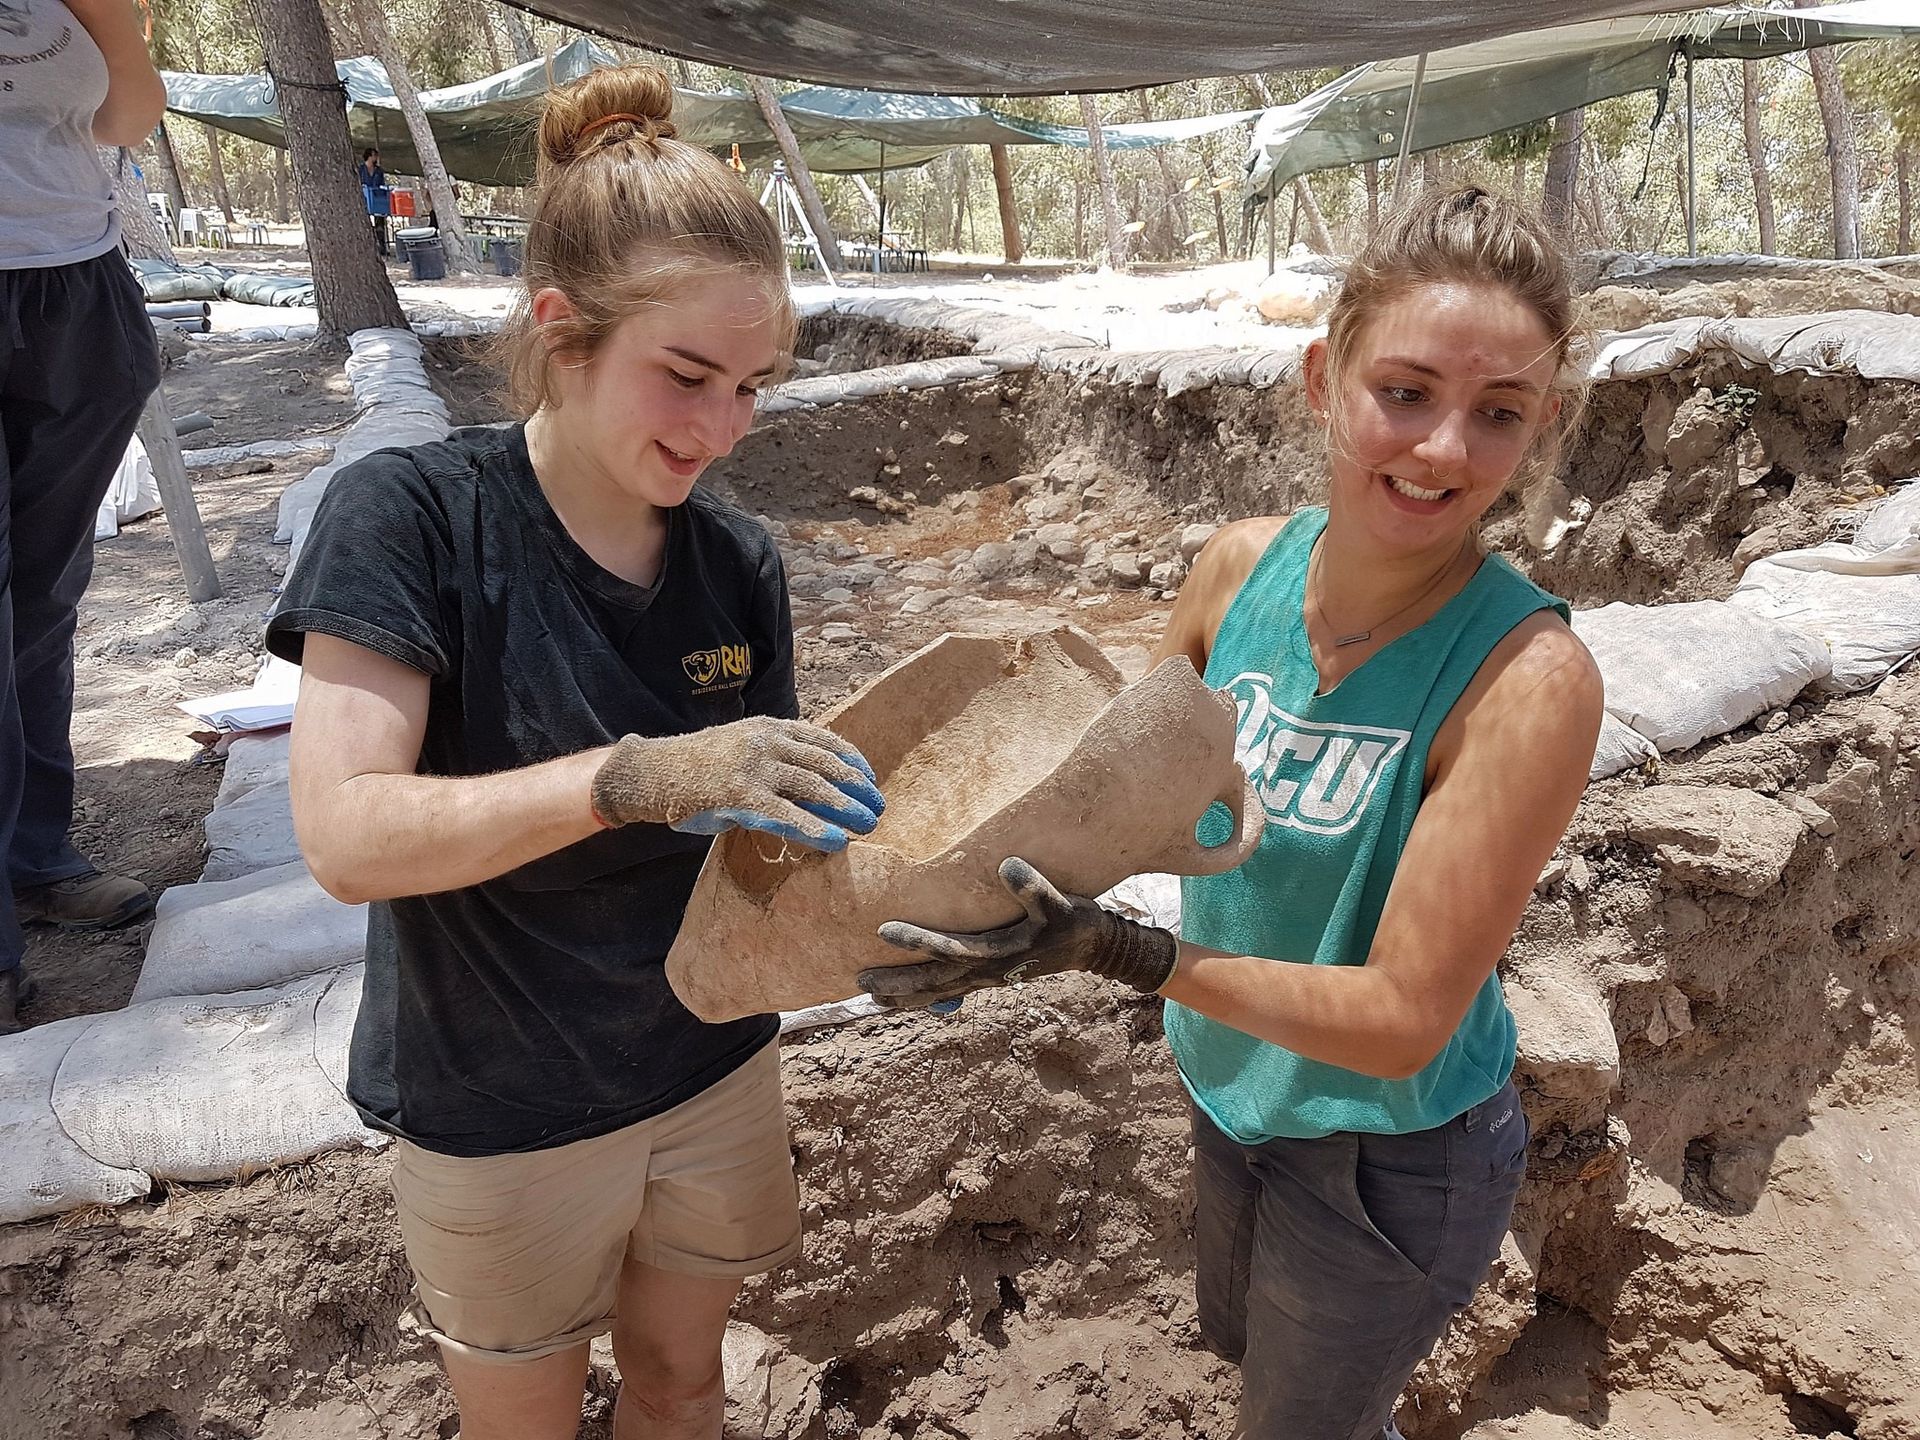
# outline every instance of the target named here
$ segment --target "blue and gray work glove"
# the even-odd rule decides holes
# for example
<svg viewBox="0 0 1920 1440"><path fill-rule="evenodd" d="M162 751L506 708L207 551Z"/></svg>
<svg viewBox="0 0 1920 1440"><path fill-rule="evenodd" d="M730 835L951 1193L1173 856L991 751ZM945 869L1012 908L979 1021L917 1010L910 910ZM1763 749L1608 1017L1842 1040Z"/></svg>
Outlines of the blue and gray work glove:
<svg viewBox="0 0 1920 1440"><path fill-rule="evenodd" d="M952 1001L971 992L1071 970L1084 970L1154 994L1171 978L1176 968L1178 941L1170 931L1134 922L1101 907L1092 899L1062 894L1028 862L1015 857L1001 863L998 877L1026 911L1026 918L995 930L973 934L945 933L894 920L880 927L878 934L887 943L928 958L918 963L867 969L859 974L858 983L886 1008L914 1008Z"/></svg>
<svg viewBox="0 0 1920 1440"><path fill-rule="evenodd" d="M594 813L605 824L655 823L693 834L714 835L736 827L755 830L822 851L843 851L851 836L872 833L885 806L872 770L856 748L828 730L799 721L758 716L674 737L623 736L595 775L590 796Z"/></svg>

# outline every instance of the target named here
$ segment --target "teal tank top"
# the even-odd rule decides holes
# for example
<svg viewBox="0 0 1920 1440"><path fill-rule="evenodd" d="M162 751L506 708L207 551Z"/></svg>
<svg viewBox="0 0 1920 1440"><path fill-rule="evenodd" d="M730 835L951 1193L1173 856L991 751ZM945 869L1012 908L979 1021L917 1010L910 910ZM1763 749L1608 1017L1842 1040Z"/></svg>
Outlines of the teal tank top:
<svg viewBox="0 0 1920 1440"><path fill-rule="evenodd" d="M1490 651L1525 617L1548 606L1569 617L1566 604L1534 585L1499 556L1487 556L1466 586L1426 623L1387 644L1327 695L1321 695L1302 616L1307 559L1328 518L1319 508L1300 511L1276 536L1232 601L1215 638L1204 678L1233 697L1237 710L1236 753L1261 796L1268 823L1255 853L1234 872L1183 879L1183 937L1214 950L1293 963L1364 964L1422 796L1429 746ZM1165 1006L1165 1031L1189 1093L1223 1131L1246 1145L1277 1137L1314 1138L1341 1131L1409 1133L1442 1125L1500 1090L1513 1067L1516 1033L1497 975L1489 975L1455 1034L1428 1067L1404 1081L1379 1079L1306 1058L1170 1002ZM1199 839L1217 845L1231 834L1225 810L1217 805L1201 822Z"/></svg>

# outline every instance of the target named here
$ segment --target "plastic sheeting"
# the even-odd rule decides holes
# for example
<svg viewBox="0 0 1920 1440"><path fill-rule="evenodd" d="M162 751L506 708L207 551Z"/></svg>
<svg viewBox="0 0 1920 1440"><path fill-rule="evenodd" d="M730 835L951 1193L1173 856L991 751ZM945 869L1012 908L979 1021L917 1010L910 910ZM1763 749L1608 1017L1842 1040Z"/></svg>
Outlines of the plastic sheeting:
<svg viewBox="0 0 1920 1440"><path fill-rule="evenodd" d="M987 109L972 99L816 87L780 97L780 105L810 167L823 172L863 172L919 166L961 144L1057 145L1084 148L1090 143L1085 129L1031 121ZM582 36L552 55L463 85L422 92L420 97L449 172L458 179L489 185L527 184L534 178L534 131L547 90L600 68L622 63L612 52ZM277 147L286 143L273 82L262 75L221 76L165 72L170 110ZM742 91L675 90L674 119L679 138L720 151L737 144L748 163L770 163L780 153L756 100ZM346 93L354 147L378 146L389 172L419 175L421 164L383 66L369 56L336 63ZM1249 110L1197 118L1103 127L1107 143L1117 149L1136 149L1180 142L1246 122L1260 112Z"/></svg>
<svg viewBox="0 0 1920 1440"><path fill-rule="evenodd" d="M1548 12L1565 22L1549 29L1516 24L1511 34L1429 52L1409 149L1417 151L1487 136L1633 91L1666 89L1678 57L1754 59L1858 40L1920 34L1920 21L1910 0L1864 0L1807 11L1785 12L1752 6L1661 7L1674 13L1594 21L1561 4ZM1248 193L1271 196L1294 178L1308 172L1395 156L1401 147L1420 49L1417 45L1401 48L1398 56L1349 71L1299 102L1267 111L1255 125L1249 160Z"/></svg>
<svg viewBox="0 0 1920 1440"><path fill-rule="evenodd" d="M1028 94L1134 88L1206 76L1340 65L1457 45L1538 25L1543 9L1535 0L1433 0L1420 4L1367 0L1336 7L1299 0L1207 0L1204 4L1168 5L1159 0L936 0L730 0L727 4L690 5L681 0L515 0L523 9L647 48L753 73L886 90L972 94ZM1654 0L1559 0L1552 10L1563 22L1691 7Z"/></svg>

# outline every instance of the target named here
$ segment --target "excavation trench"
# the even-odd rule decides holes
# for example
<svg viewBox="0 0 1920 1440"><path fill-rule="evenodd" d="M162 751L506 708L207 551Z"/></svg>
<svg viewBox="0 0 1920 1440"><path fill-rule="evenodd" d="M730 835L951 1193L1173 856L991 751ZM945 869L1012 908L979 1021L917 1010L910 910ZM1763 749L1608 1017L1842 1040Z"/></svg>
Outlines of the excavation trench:
<svg viewBox="0 0 1920 1440"><path fill-rule="evenodd" d="M1514 1235L1484 1294L1417 1378L1401 1424L1417 1440L1552 1412L1645 1422L1651 1433L1920 1435L1920 1326L1910 1302L1920 1181L1915 1044L1920 1020L1920 681L1906 673L1861 696L1804 699L1781 717L1592 786L1504 969L1522 1025L1521 1082L1535 1136ZM956 1017L890 1016L788 1037L782 1060L809 1239L799 1263L750 1287L739 1310L730 1434L802 1437L1217 1437L1230 1433L1238 1378L1200 1347L1194 1320L1187 1110L1152 1006L1082 977L971 998ZM1137 671L1180 582L1186 527L1312 501L1318 440L1293 386L1210 385L1184 391L1031 365L974 379L770 414L712 479L781 535L795 597L803 707L812 714L943 630L1007 630L1072 619ZM451 1436L452 1406L429 1353L395 1324L407 1285L381 1155L340 1153L231 1185L172 1187L141 1204L0 1230L0 1437ZM1517 507L1490 522L1494 542L1575 604L1724 597L1747 557L1844 532L1883 481L1920 472L1915 386L1773 373L1710 361L1650 380L1602 384L1568 455L1562 510L1580 520L1550 557L1530 551ZM813 318L801 349L828 374L967 354L946 332ZM608 1380L599 1374L587 1433L606 1434ZM1715 846L1739 853L1718 868L1687 859Z"/></svg>

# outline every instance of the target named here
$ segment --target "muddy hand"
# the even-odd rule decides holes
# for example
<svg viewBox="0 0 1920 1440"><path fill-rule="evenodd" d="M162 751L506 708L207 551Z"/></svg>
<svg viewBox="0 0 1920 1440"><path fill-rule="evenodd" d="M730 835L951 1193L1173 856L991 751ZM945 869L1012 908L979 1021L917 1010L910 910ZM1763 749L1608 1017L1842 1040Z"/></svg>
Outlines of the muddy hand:
<svg viewBox="0 0 1920 1440"><path fill-rule="evenodd" d="M921 962L864 970L857 982L880 1003L892 1009L921 1007L984 989L1077 969L1126 983L1145 993L1154 993L1174 974L1178 942L1170 932L1130 921L1083 897L1064 895L1026 861L1012 856L999 866L999 878L1025 911L1025 918L995 930L970 934L937 931L899 921L888 921L877 933L889 944L924 957Z"/></svg>
<svg viewBox="0 0 1920 1440"><path fill-rule="evenodd" d="M594 776L591 795L593 811L606 824L663 823L683 832L710 835L738 827L766 832L791 842L826 851L844 850L851 835L873 831L885 806L871 768L855 748L832 732L798 721L751 716L743 720L680 736L622 738Z"/></svg>

